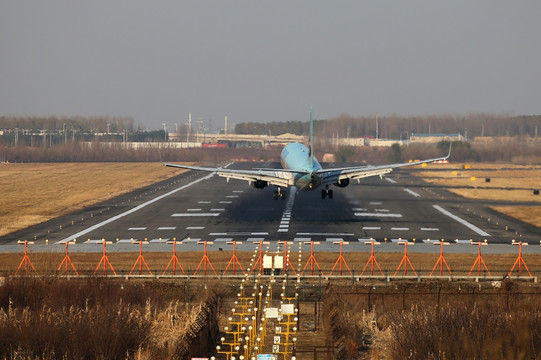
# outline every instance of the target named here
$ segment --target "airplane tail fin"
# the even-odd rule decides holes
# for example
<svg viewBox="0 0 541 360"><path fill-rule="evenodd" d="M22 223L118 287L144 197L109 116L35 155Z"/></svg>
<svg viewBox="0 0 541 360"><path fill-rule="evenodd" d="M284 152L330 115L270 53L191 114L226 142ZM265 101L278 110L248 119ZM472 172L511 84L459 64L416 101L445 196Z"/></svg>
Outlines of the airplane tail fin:
<svg viewBox="0 0 541 360"><path fill-rule="evenodd" d="M309 166L312 167L313 165L313 145L313 125L312 108L310 108L310 114L309 133Z"/></svg>

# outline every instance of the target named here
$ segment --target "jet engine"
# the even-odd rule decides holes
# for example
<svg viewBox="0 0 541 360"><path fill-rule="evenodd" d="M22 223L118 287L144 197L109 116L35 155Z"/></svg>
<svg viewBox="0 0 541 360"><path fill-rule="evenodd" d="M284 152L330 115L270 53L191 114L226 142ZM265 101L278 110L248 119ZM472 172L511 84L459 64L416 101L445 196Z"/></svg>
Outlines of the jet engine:
<svg viewBox="0 0 541 360"><path fill-rule="evenodd" d="M257 180L253 182L252 181L252 185L256 188L258 189L262 189L268 186L268 182L263 180Z"/></svg>
<svg viewBox="0 0 541 360"><path fill-rule="evenodd" d="M349 185L350 181L350 179L349 178L346 178L339 180L333 184L339 187L343 188Z"/></svg>

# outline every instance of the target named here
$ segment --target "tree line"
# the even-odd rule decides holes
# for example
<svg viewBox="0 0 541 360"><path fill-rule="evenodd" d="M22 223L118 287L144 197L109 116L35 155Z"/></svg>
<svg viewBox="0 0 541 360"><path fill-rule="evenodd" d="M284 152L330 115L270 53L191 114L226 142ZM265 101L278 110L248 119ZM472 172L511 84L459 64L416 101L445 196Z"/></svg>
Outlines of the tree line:
<svg viewBox="0 0 541 360"><path fill-rule="evenodd" d="M73 129L80 132L120 133L125 131L133 132L141 129L136 129L134 125L134 119L130 117L119 117L99 116L93 117L73 116L69 117L59 116L50 116L46 117L42 116L32 116L20 117L2 116L0 119L0 129L14 129L37 130L65 130L70 131Z"/></svg>
<svg viewBox="0 0 541 360"><path fill-rule="evenodd" d="M457 115L419 116L366 116L354 117L344 114L328 120L314 120L314 133L318 136L346 138L351 137L376 137L376 132L378 138L399 139L407 139L413 134L430 134L443 133L450 134L459 133L468 138L484 136L489 137L515 136L536 137L541 129L541 115L533 115L517 116L480 113L481 114ZM309 131L309 122L295 121L260 123L254 122L240 123L235 126L235 133L240 134L269 135L280 135L286 133L292 133L298 135L307 135Z"/></svg>

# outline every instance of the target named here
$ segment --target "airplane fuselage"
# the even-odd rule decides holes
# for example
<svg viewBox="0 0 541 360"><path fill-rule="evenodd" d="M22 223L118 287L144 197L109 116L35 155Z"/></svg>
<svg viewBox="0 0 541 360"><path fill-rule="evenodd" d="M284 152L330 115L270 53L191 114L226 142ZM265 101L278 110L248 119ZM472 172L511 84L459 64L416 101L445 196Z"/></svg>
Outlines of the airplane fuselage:
<svg viewBox="0 0 541 360"><path fill-rule="evenodd" d="M319 187L323 181L321 176L316 172L322 168L315 156L310 156L310 149L304 145L299 143L290 143L283 148L280 156L282 167L287 170L294 170L299 172L299 174L295 175L294 183L296 187L302 190L313 190Z"/></svg>

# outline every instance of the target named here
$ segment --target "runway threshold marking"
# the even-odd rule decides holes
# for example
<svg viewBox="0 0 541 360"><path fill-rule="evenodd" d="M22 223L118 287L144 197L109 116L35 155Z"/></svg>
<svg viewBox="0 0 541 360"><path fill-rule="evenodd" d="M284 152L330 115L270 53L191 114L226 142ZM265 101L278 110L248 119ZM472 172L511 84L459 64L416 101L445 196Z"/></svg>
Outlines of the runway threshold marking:
<svg viewBox="0 0 541 360"><path fill-rule="evenodd" d="M434 208L439 211L443 214L462 224L481 236L487 236L485 237L491 236L491 235L478 227L459 217L446 210L440 206L438 205L433 205Z"/></svg>
<svg viewBox="0 0 541 360"><path fill-rule="evenodd" d="M208 175L193 181L169 192L159 196L146 202L139 205L127 211L110 218L92 226L55 243L64 243L72 240L88 233L101 227L117 220L131 214L136 212L143 208L171 195L175 193L185 189L202 181L212 178L216 174L212 173Z"/></svg>

